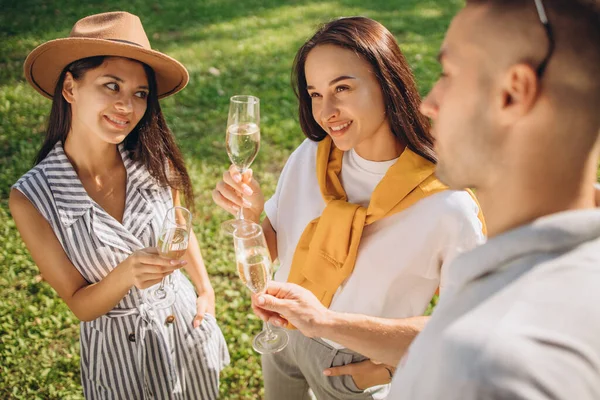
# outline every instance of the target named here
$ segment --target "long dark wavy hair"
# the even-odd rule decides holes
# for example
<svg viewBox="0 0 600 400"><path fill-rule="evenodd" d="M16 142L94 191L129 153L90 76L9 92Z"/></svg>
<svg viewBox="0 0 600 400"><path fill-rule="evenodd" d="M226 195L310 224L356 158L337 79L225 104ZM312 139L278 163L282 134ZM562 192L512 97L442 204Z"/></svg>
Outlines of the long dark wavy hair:
<svg viewBox="0 0 600 400"><path fill-rule="evenodd" d="M305 136L314 141L321 141L327 134L314 119L312 113L312 102L307 90L305 67L306 58L312 49L320 45L330 44L354 51L370 64L382 90L386 109L386 115L393 134L411 150L432 162L436 162L429 122L419 111L420 98L412 72L394 37L382 24L365 17L350 17L334 20L324 25L297 51L292 70L292 85L299 102L299 121Z"/></svg>
<svg viewBox="0 0 600 400"><path fill-rule="evenodd" d="M168 186L182 192L187 207L193 208L193 194L191 182L181 153L170 130L167 125L158 100L156 79L154 72L149 66L142 64L146 73L149 84L149 93L147 99L147 109L141 120L123 142L125 147L130 153L133 160L141 162L148 170L151 176L156 179L159 185ZM71 107L61 94L66 73L70 72L75 80L81 80L86 72L102 65L106 57L102 56L96 56L75 61L67 66L62 72L56 84L44 142L35 160L35 164L40 163L53 148L58 141L65 142L71 126ZM169 165L169 174L165 169L165 160Z"/></svg>

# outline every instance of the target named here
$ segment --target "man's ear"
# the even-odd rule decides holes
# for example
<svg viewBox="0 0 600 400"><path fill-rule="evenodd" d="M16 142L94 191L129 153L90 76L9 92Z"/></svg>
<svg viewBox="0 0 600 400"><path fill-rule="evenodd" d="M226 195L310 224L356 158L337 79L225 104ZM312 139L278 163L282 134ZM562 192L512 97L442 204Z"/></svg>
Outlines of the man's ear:
<svg viewBox="0 0 600 400"><path fill-rule="evenodd" d="M72 104L74 100L74 95L76 84L76 82L71 73L72 72L66 72L65 78L63 83L62 94L65 99L68 103Z"/></svg>
<svg viewBox="0 0 600 400"><path fill-rule="evenodd" d="M502 117L503 123L508 125L525 115L533 108L538 98L540 87L540 82L534 69L528 64L521 63L512 66L506 73L500 87L501 93L501 99Z"/></svg>

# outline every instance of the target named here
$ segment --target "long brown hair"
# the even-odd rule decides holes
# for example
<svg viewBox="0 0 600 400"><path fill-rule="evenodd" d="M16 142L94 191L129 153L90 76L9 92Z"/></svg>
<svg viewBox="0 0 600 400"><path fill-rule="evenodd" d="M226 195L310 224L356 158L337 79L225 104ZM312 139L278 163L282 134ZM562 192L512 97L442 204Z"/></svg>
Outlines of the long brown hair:
<svg viewBox="0 0 600 400"><path fill-rule="evenodd" d="M429 132L430 127L428 119L419 112L420 99L413 74L393 35L380 23L365 17L350 17L337 19L322 26L298 51L294 61L292 73L292 84L299 103L299 116L300 124L305 136L314 141L320 141L328 135L313 118L311 100L306 88L305 63L309 52L318 45L331 44L351 50L363 57L370 64L382 90L388 121L394 135L411 150L432 162L436 162L432 138Z"/></svg>
<svg viewBox="0 0 600 400"><path fill-rule="evenodd" d="M186 205L190 208L194 208L192 186L182 155L168 126L163 115L157 96L157 86L154 72L149 66L142 64L146 73L149 84L149 91L146 112L138 124L123 142L125 147L131 154L133 160L141 162L148 170L151 176L162 186L167 186L183 192ZM81 80L87 71L99 67L105 60L105 56L97 56L79 60L72 63L63 70L56 85L53 97L53 101L44 142L35 160L35 164L40 163L53 148L58 141L65 142L71 126L71 110L70 105L61 94L66 73L70 72L75 80ZM169 166L169 175L165 169L165 160Z"/></svg>

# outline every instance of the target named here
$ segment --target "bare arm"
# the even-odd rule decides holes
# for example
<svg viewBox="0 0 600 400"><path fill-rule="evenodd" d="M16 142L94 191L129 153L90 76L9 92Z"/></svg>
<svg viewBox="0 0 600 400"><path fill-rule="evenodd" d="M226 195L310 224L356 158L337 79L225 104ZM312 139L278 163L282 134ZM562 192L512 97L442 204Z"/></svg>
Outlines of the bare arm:
<svg viewBox="0 0 600 400"><path fill-rule="evenodd" d="M192 230L187 251L183 258L188 262L187 266L184 268L189 275L191 280L199 294L206 292L214 292L205 266L198 241L193 231Z"/></svg>
<svg viewBox="0 0 600 400"><path fill-rule="evenodd" d="M161 259L153 249L146 249L136 252L114 268L106 277L99 282L91 284L85 280L68 258L49 224L27 198L17 190L13 189L10 194L9 203L10 210L21 236L45 280L52 286L72 311L76 317L83 321L91 321L107 313L117 305L134 285L141 288L148 287L158 282L182 264L172 265L169 260Z"/></svg>
<svg viewBox="0 0 600 400"><path fill-rule="evenodd" d="M216 315L215 305L216 299L215 293L210 281L201 253L200 247L196 237L193 231L191 231L190 240L188 250L183 258L189 263L185 268L188 273L197 292L196 307L197 312L193 319L192 324L195 328L199 326L206 312L214 316Z"/></svg>
<svg viewBox="0 0 600 400"><path fill-rule="evenodd" d="M201 252L199 243L195 234L192 229L190 233L190 237L187 251L184 256L183 259L187 261L187 265L185 269L188 273L198 293L211 292L213 291ZM173 200L174 206L180 206L181 204L179 192L176 190L172 190Z"/></svg>
<svg viewBox="0 0 600 400"><path fill-rule="evenodd" d="M423 316L398 319L388 319L356 314L330 312L328 319L317 327L318 336L334 341L372 359L389 365L396 366L416 336L424 327L430 317Z"/></svg>
<svg viewBox="0 0 600 400"><path fill-rule="evenodd" d="M262 223L262 226L264 234L270 254L272 260L274 261L278 258L277 240L277 234L272 226L270 221L268 217L265 217Z"/></svg>
<svg viewBox="0 0 600 400"><path fill-rule="evenodd" d="M187 263L185 269L189 276L196 290L198 296L196 302L197 313L192 322L194 327L199 326L206 312L215 315L215 295L201 252L200 246L196 236L192 229L190 233L190 237L187 251L183 258ZM176 207L181 205L179 192L176 190L172 190L173 202Z"/></svg>
<svg viewBox="0 0 600 400"><path fill-rule="evenodd" d="M256 313L263 319L280 326L289 322L306 336L313 337L323 337L336 342L379 362L393 366L397 365L414 338L423 328L429 317L417 317L398 319L388 319L356 314L338 313L325 308L310 291L295 284L278 282L270 282L267 290L267 294L253 297L253 306Z"/></svg>

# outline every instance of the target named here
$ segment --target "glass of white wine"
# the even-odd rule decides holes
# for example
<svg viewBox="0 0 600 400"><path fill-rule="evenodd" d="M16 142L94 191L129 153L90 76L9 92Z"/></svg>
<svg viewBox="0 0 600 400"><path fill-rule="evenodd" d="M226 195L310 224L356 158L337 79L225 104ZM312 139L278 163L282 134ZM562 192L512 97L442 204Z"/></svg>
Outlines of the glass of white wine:
<svg viewBox="0 0 600 400"><path fill-rule="evenodd" d="M192 222L192 215L190 211L183 207L177 206L169 209L164 219L159 236L157 246L158 251L161 256L173 260L178 260L185 255L188 245ZM173 304L176 296L173 281L173 273L162 279L158 288L152 287L147 296L147 300L154 308L159 309L167 308Z"/></svg>
<svg viewBox="0 0 600 400"><path fill-rule="evenodd" d="M260 145L260 101L256 96L240 95L232 96L230 101L226 134L226 149L229 157L233 165L237 168L240 173L244 173L250 166L256 157L258 153ZM237 227L245 223L243 212L243 207L240 207L238 214L237 219L229 220L224 222L221 227L223 232L227 234L232 234Z"/></svg>
<svg viewBox="0 0 600 400"><path fill-rule="evenodd" d="M261 226L253 223L248 222L239 226L233 233L238 275L242 281L253 293L258 294L264 293L271 278L271 259L264 235ZM288 343L289 339L287 332L280 328L273 328L266 322L262 331L254 337L253 343L253 347L259 354L269 354L278 352L284 349Z"/></svg>

